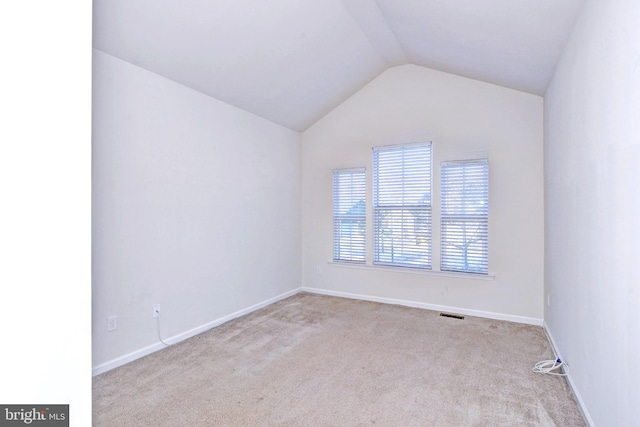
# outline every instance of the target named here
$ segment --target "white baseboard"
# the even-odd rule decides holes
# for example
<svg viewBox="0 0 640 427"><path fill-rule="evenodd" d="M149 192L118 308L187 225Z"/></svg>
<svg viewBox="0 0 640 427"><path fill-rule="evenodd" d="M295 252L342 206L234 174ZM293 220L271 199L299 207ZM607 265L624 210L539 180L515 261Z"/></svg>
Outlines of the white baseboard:
<svg viewBox="0 0 640 427"><path fill-rule="evenodd" d="M540 326L544 323L542 319L498 313L474 310L455 307L438 305L419 302L358 294L347 293L316 288L302 287L301 290L305 292L369 301L376 302L399 305L436 311L440 311L478 317L487 318L498 320L510 321L512 322Z"/></svg>
<svg viewBox="0 0 640 427"><path fill-rule="evenodd" d="M578 403L579 408L582 413L584 419L588 426L593 427L594 423L578 390L571 376L570 367L566 371L565 369L566 378L570 388L575 398ZM543 328L552 348L553 351L556 358L560 358L561 360L565 360L560 351L546 323L543 322Z"/></svg>
<svg viewBox="0 0 640 427"><path fill-rule="evenodd" d="M300 292L300 287L251 306L205 324L163 340L169 344L175 344L239 317L255 311ZM107 362L92 368L92 375L95 376L131 362L135 360L160 350L167 347L163 344L158 342Z"/></svg>

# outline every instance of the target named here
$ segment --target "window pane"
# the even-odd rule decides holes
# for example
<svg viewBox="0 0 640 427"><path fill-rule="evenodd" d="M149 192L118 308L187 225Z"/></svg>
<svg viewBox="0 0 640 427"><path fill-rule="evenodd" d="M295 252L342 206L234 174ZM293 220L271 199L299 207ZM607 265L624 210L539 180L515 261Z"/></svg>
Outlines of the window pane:
<svg viewBox="0 0 640 427"><path fill-rule="evenodd" d="M334 221L334 261L340 261L365 262L365 219L335 218Z"/></svg>
<svg viewBox="0 0 640 427"><path fill-rule="evenodd" d="M415 145L395 147L383 147L374 149L374 205L379 206L404 206L431 205L431 144L426 145Z"/></svg>
<svg viewBox="0 0 640 427"><path fill-rule="evenodd" d="M431 265L431 209L377 209L374 215L374 228L378 231L376 242L376 262L380 264L402 265L412 267L423 267Z"/></svg>
<svg viewBox="0 0 640 427"><path fill-rule="evenodd" d="M441 253L442 266L442 270L487 274L488 256L487 227L486 221L455 221L443 219L441 226L443 238Z"/></svg>
<svg viewBox="0 0 640 427"><path fill-rule="evenodd" d="M334 244L333 259L337 261L344 261L365 263L365 255L366 213L365 193L366 189L365 169L334 170L333 189Z"/></svg>

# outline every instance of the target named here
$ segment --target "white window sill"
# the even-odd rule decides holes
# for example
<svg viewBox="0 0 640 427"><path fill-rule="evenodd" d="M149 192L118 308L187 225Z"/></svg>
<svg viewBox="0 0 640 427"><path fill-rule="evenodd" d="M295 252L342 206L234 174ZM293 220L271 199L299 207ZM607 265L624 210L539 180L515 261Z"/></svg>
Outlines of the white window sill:
<svg viewBox="0 0 640 427"><path fill-rule="evenodd" d="M384 271L398 273L416 274L420 275L435 276L466 279L490 281L495 280L495 274L490 273L485 275L481 274L451 272L405 267L394 267L377 265L352 263L335 261L328 261L327 263L332 266L355 269Z"/></svg>

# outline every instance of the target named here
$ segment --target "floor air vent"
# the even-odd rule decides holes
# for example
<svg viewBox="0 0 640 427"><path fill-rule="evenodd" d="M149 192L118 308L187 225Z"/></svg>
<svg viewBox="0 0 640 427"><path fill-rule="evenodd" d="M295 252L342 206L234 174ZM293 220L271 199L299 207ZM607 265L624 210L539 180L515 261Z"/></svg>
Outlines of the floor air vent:
<svg viewBox="0 0 640 427"><path fill-rule="evenodd" d="M464 316L456 315L457 314L443 313L438 314L443 317L453 318L455 319L464 320Z"/></svg>

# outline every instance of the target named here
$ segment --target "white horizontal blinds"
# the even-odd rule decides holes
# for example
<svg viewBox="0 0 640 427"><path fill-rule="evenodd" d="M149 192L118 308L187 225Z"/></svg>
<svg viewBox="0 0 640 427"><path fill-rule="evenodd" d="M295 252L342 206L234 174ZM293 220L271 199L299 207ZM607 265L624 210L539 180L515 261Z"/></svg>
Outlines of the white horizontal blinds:
<svg viewBox="0 0 640 427"><path fill-rule="evenodd" d="M445 162L441 163L441 270L482 274L488 274L488 161L484 159L471 161Z"/></svg>
<svg viewBox="0 0 640 427"><path fill-rule="evenodd" d="M397 266L431 268L431 226L432 220L431 203L432 151L431 142L407 145L373 148L373 187L374 263Z"/></svg>
<svg viewBox="0 0 640 427"><path fill-rule="evenodd" d="M365 168L351 169L335 170L333 174L333 209L334 231L334 244L333 257L334 261L342 261L360 263L365 263L366 206L365 198L366 190Z"/></svg>

